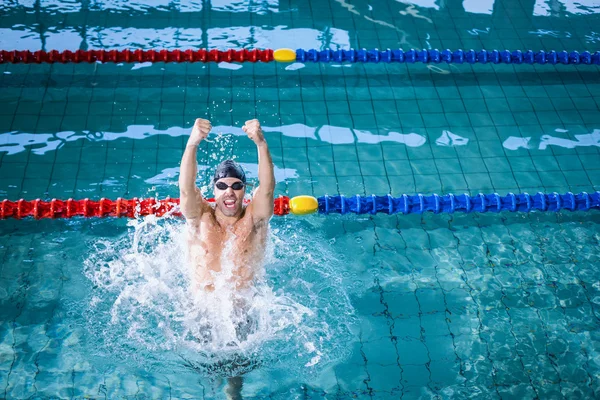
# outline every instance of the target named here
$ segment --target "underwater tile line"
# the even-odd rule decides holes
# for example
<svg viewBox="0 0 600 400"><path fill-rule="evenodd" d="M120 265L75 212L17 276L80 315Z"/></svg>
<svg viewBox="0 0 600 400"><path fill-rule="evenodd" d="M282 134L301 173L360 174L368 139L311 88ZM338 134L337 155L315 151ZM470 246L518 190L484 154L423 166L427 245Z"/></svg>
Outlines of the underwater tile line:
<svg viewBox="0 0 600 400"><path fill-rule="evenodd" d="M401 362L397 344L398 344L398 339L394 331L395 324L395 320L389 311L389 307L384 297L384 291L380 284L379 278L375 277L374 279L374 283L376 287L379 294L379 301L383 308L383 316L388 322L389 329L390 339L394 348L396 356L396 363L400 371L399 385L400 393L400 399L402 399L405 393L405 386L403 380L404 370ZM377 235L375 232L376 240L377 242Z"/></svg>
<svg viewBox="0 0 600 400"><path fill-rule="evenodd" d="M514 349L519 361L521 367L521 371L527 378L530 386L535 394L535 397L539 398L539 393L532 380L530 375L526 373L522 355L518 350L517 346L519 342L517 337L514 331L514 327L511 313L509 312L509 308L506 304L504 299L508 296L505 291L505 287L496 275L496 265L494 261L491 257L491 252L487 241L486 241L478 219L476 217L475 221L481 238L481 242L485 249L485 258L487 259L487 263L491 268L491 274L498 283L500 287L500 292L502 295L500 302L504 307L504 311L508 319L509 330L514 341Z"/></svg>
<svg viewBox="0 0 600 400"><path fill-rule="evenodd" d="M499 386L497 380L498 370L492 357L489 341L484 337L483 332L484 323L482 318L483 310L480 308L479 303L476 299L476 290L469 281L468 274L465 268L466 262L462 253L460 250L461 241L452 228L449 230L456 241L456 246L455 248L460 260L458 264L462 272L460 275L461 280L464 282L468 289L469 296L475 307L478 324L477 327L477 335L480 341L485 344L486 354L485 356L491 367L492 371L491 376L495 393L496 393L500 399L502 397L498 389ZM461 364L461 372L465 366ZM480 225L478 230L481 230ZM468 378L465 383L468 382Z"/></svg>
<svg viewBox="0 0 600 400"><path fill-rule="evenodd" d="M548 346L550 339L548 328L541 315L539 307L535 306L535 304L529 300L529 306L533 308L542 326L546 340L545 346L545 355L553 369L557 375L559 380L558 383L560 393L562 394L562 379L559 368L554 359L552 359L548 350ZM540 266L546 275L547 282L549 281L547 272L546 271L546 266L550 265L547 261L542 238L533 227L530 220L529 226L531 227L531 231L537 236L542 254L544 258ZM513 247L513 252L516 256L514 237L510 229L503 219L502 224L506 229L511 239L511 243ZM557 288L555 284L554 289L554 302L560 304L557 300ZM521 286L523 286L524 276L519 268L519 274L521 278ZM531 298L531 292L526 291L528 300ZM566 319L566 314L564 308L562 308L563 314Z"/></svg>

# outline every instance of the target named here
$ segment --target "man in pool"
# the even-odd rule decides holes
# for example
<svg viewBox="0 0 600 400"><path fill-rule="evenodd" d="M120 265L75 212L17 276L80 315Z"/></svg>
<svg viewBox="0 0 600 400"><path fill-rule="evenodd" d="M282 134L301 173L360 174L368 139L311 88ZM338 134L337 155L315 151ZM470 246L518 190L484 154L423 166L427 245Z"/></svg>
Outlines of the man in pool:
<svg viewBox="0 0 600 400"><path fill-rule="evenodd" d="M196 158L198 146L208 135L212 127L208 120L196 119L181 162L179 181L180 191L180 208L189 226L188 241L190 258L197 271L194 278L196 288L211 291L215 290L215 274L221 272L222 262L229 261L233 266L232 276L228 282L235 289L243 289L250 286L263 255L266 243L269 220L273 214L275 181L272 159L259 122L255 119L246 122L242 129L257 146L259 163L258 168L259 187L255 191L252 201L247 207L243 203L246 186L245 172L239 164L231 160L225 160L218 165L213 178L215 203L214 209L202 196L200 190L195 184L197 173L197 162ZM231 247L227 246L228 251L223 252L229 242ZM224 261L222 257L230 257Z"/></svg>

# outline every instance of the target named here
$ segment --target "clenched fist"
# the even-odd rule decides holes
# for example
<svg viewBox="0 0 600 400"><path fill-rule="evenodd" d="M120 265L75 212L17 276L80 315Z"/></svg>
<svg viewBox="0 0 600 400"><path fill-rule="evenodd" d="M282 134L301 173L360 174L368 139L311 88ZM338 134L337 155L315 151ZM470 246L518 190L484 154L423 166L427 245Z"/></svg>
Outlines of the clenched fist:
<svg viewBox="0 0 600 400"><path fill-rule="evenodd" d="M205 139L212 128L210 121L204 119L198 118L196 120L190 136L188 140L188 145L198 146L201 141Z"/></svg>
<svg viewBox="0 0 600 400"><path fill-rule="evenodd" d="M253 119L245 122L245 124L242 128L243 130L248 136L256 145L260 145L266 143L263 132L260 125L259 121L257 119Z"/></svg>

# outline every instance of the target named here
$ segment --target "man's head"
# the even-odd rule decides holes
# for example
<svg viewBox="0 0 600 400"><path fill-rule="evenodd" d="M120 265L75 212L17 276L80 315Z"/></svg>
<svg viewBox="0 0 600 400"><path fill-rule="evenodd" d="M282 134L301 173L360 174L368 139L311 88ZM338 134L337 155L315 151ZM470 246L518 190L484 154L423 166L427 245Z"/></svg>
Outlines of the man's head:
<svg viewBox="0 0 600 400"><path fill-rule="evenodd" d="M215 172L213 180L214 188L214 194L216 206L224 215L229 217L238 215L242 209L245 192L246 177L243 169L238 163L232 160L225 160L219 164Z"/></svg>

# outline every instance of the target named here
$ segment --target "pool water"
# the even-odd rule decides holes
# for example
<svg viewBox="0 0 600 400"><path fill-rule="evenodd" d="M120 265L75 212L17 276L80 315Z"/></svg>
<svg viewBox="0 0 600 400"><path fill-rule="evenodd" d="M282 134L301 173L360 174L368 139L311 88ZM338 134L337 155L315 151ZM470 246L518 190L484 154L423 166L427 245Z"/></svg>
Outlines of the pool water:
<svg viewBox="0 0 600 400"><path fill-rule="evenodd" d="M196 297L189 292L180 220L0 220L0 398L220 398L240 380L242 398L373 398L591 398L600 396L599 314L600 300L600 213L586 213L273 217L264 274L251 293ZM235 157L257 182L256 150L240 129L246 119L260 119L275 163L276 195L459 193L586 192L600 191L600 74L597 66L329 64L160 64L0 65L0 198L5 199L177 197L179 162L195 117L210 118L214 132L199 150L199 186L207 188L211 169L223 158ZM599 50L600 3L594 0L446 1L215 1L98 2L18 1L0 4L0 49L36 50L154 48L386 48ZM246 304L241 315L228 306L238 301Z"/></svg>

